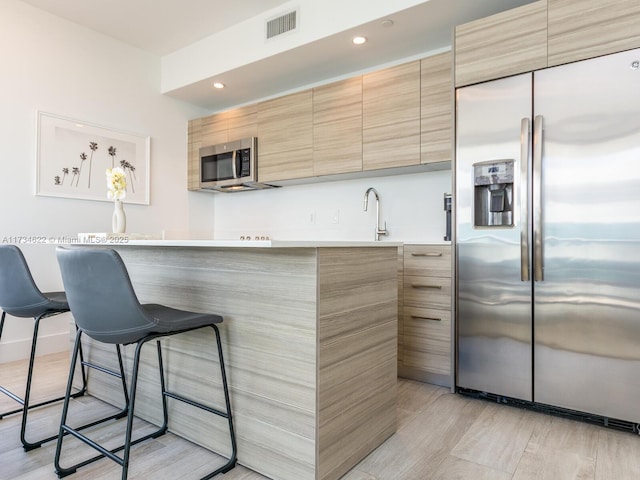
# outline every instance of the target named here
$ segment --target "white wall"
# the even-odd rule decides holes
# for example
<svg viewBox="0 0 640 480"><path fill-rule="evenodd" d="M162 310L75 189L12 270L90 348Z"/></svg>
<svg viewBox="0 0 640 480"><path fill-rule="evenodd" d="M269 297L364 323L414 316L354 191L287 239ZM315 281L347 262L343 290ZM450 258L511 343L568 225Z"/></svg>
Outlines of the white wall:
<svg viewBox="0 0 640 480"><path fill-rule="evenodd" d="M205 115L209 112L160 95L160 58L146 53L48 14L16 0L3 0L0 4L0 133L0 166L2 173L2 199L0 203L0 243L14 236L73 235L79 232L109 231L113 204L105 202L35 196L35 161L36 111L41 110L117 129L151 137L151 202L149 206L125 205L128 232L158 233L164 230L172 236L186 236L190 230L199 235L212 235L214 198L186 192L186 152L187 120ZM44 290L62 289L53 246L22 245L38 286ZM26 356L33 322L9 317L0 349L0 362ZM43 352L67 348L68 326L65 319L43 321Z"/></svg>
<svg viewBox="0 0 640 480"><path fill-rule="evenodd" d="M220 239L237 239L242 235L268 235L272 239L295 240L373 240L375 223L375 197L370 193L368 212L363 211L364 192L371 186L377 190L381 198L380 207L381 226L386 222L390 234L382 241L399 241L407 243L443 243L445 231L444 193L451 193L451 171L441 171L306 185L287 186L275 189L224 194L220 193L202 195L215 195L215 238Z"/></svg>
<svg viewBox="0 0 640 480"><path fill-rule="evenodd" d="M0 58L3 64L0 79L0 165L4 178L0 208L0 242L18 236L74 236L79 232L97 232L110 230L112 203L35 196L35 163L36 111L40 110L151 137L151 202L149 206L126 204L127 232L159 235L164 230L166 237L237 238L241 235L267 235L277 239L313 239L372 240L375 220L375 201L371 195L369 212L362 211L364 192L371 185L381 194L381 220L386 220L390 235L383 240L411 242L442 242L445 228L443 193L451 191L451 172L436 172L285 187L278 189L225 195L186 191L186 154L187 120L204 116L211 113L160 94L160 58L48 14L16 0L3 0L0 4ZM53 246L23 244L22 248L38 285L44 290L62 289ZM0 349L0 363L27 356L33 322L9 317ZM68 321L66 317L43 322L42 353L61 350L67 347Z"/></svg>

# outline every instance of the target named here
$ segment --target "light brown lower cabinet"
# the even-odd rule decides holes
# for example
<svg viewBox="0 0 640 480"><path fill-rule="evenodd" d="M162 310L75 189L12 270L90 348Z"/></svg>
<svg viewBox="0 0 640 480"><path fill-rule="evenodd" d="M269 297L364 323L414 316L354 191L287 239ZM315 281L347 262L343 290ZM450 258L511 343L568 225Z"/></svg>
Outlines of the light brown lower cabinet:
<svg viewBox="0 0 640 480"><path fill-rule="evenodd" d="M449 387L452 383L452 352L451 345L452 313L451 304L452 294L451 245L405 245L403 249L402 302L402 313L399 319L399 341L398 374L403 377Z"/></svg>

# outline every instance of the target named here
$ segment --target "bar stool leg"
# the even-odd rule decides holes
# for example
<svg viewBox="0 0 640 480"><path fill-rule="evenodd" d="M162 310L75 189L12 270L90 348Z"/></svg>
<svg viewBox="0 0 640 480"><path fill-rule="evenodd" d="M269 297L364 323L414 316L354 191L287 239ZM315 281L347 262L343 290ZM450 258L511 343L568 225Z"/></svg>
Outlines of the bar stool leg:
<svg viewBox="0 0 640 480"><path fill-rule="evenodd" d="M133 423L136 399L136 393L138 386L138 372L140 364L140 354L142 351L142 347L146 342L147 339L142 339L136 345L136 351L133 360L133 369L131 373L131 385L129 393L129 413L127 416L127 429L125 435L123 450L122 455L122 460L115 458L111 458L122 466L122 480L126 480L129 473L129 458L131 450L131 446L143 440L151 438L157 438L163 435L167 432L167 406L163 396L164 424L157 430L151 434L132 442L131 438L133 435ZM162 369L162 360L160 360L160 372L163 378Z"/></svg>
<svg viewBox="0 0 640 480"><path fill-rule="evenodd" d="M237 460L237 448L234 428L231 407L230 398L222 348L220 333L218 327L214 324L211 325L215 333L218 354L219 358L222 382L225 399L225 404L229 429L229 432L232 449L232 453L227 463L220 471L220 473L225 473L234 468ZM212 472L213 473L203 478L202 480L208 480L218 473Z"/></svg>
<svg viewBox="0 0 640 480"><path fill-rule="evenodd" d="M72 362L67 390L54 462L57 475L61 478L75 472L77 468L87 465L101 458L106 457L116 462L122 467L121 480L127 480L131 446L151 438L156 438L167 433L168 417L167 396L228 419L229 431L232 453L226 464L201 479L207 480L221 473L225 473L233 469L237 461L237 448L230 403L230 399L219 330L215 324L211 324L216 337L216 342L225 399L226 412L208 406L166 390L161 344L157 337L167 336L163 334L151 334L137 342L136 346L128 396L127 421L124 444L112 450L107 450L103 447L66 424L69 403L68 398L73 379L76 362L81 344L80 339L82 332L78 331L75 342ZM151 339L156 339L158 358L158 364L162 394L163 423L159 430L132 441L133 425L139 368L142 346ZM67 433L71 435L97 450L101 454L67 468L61 468L60 460L63 438ZM115 454L120 451L124 451L121 457ZM102 421L91 424L101 423Z"/></svg>
<svg viewBox="0 0 640 480"><path fill-rule="evenodd" d="M35 319L30 356L28 370L27 380L23 405L23 412L21 426L20 439L23 445L24 450L27 451L40 447L43 442L35 443L27 442L25 438L28 410L29 410L29 404L30 394L36 350L39 325L41 317L40 316Z"/></svg>
<svg viewBox="0 0 640 480"><path fill-rule="evenodd" d="M30 405L30 398L34 367L36 355L37 343L40 320L50 315L45 314L35 319L31 350L28 371L27 381L23 403L23 411L20 436L21 442L25 451L29 451L41 447L43 443L56 439L58 434L53 435L35 442L30 442L26 440L26 435L27 419L29 410L33 408L45 405L63 400L66 397L62 396L39 403L35 405ZM77 392L71 394L71 398L75 398L85 395L87 387L84 366L81 366L82 376L82 388ZM80 345L80 354L82 357L82 345Z"/></svg>
<svg viewBox="0 0 640 480"><path fill-rule="evenodd" d="M2 386L0 384L0 391L22 405L23 400ZM3 311L0 320L0 339L1 341L5 320L6 312ZM0 418L1 420L4 416L8 416L22 411L22 408L9 411L0 413Z"/></svg>
<svg viewBox="0 0 640 480"><path fill-rule="evenodd" d="M66 469L62 468L59 462L61 453L63 438L65 434L64 426L66 422L68 411L70 397L70 393L72 388L74 374L78 356L79 345L81 344L82 331L77 330L71 361L70 369L64 401L60 424L60 428L58 436L54 460L55 470L59 477L59 478L75 472L77 468Z"/></svg>
<svg viewBox="0 0 640 480"><path fill-rule="evenodd" d="M87 465L106 456L122 465L122 460L113 454L125 447L121 446L110 451L106 450L80 433L80 431L111 420L117 420L126 417L132 409L128 392L120 345L116 345L120 373L83 361L82 346L82 330L77 330L72 357L66 392L57 440L56 451L54 460L55 470L60 479L76 472L77 468ZM71 428L66 424L68 413L69 400L74 396L70 394L72 388L78 357L80 357L83 365L114 376L118 376L122 379L123 393L125 400L125 406L120 412L103 418L77 428ZM63 438L69 434L98 450L101 454L67 468L61 467L60 460ZM144 439L140 439L130 443L133 445Z"/></svg>
<svg viewBox="0 0 640 480"><path fill-rule="evenodd" d="M160 380L162 402L163 412L163 428L166 432L168 425L168 409L166 396L164 393L166 389L164 374L163 360L162 353L161 344L160 340L156 340L158 360Z"/></svg>
<svg viewBox="0 0 640 480"><path fill-rule="evenodd" d="M58 314L63 312L47 312L34 318L34 324L28 368L24 397L21 398L0 385L0 392L5 394L21 405L21 408L6 412L0 414L0 420L5 416L17 413L22 412L20 439L25 451L29 451L40 447L42 444L57 438L57 434L34 442L31 442L26 439L26 433L28 414L31 409L47 405L63 400L64 396L54 398L35 404L30 404L31 389L36 355L39 326L41 319ZM71 395L72 399L82 396L86 393L86 378L83 371L83 381L82 388L77 392ZM0 340L2 336L5 320L6 312L3 311L0 320Z"/></svg>

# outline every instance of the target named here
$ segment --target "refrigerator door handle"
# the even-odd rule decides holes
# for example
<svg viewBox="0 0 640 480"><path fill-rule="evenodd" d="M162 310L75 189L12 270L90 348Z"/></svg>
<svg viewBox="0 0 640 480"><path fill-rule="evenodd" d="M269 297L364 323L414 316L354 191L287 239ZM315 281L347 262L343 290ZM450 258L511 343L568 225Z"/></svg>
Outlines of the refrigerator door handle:
<svg viewBox="0 0 640 480"><path fill-rule="evenodd" d="M540 282L544 280L542 250L542 221L541 188L543 133L544 128L543 121L543 116L535 116L534 124L533 172L533 236L534 250L533 254L534 262L534 280Z"/></svg>
<svg viewBox="0 0 640 480"><path fill-rule="evenodd" d="M521 229L520 233L521 267L521 281L526 282L530 280L529 247L529 222L528 213L529 209L528 204L529 192L528 183L529 157L531 137L530 132L530 118L523 118L521 121L521 160L520 183L520 225Z"/></svg>

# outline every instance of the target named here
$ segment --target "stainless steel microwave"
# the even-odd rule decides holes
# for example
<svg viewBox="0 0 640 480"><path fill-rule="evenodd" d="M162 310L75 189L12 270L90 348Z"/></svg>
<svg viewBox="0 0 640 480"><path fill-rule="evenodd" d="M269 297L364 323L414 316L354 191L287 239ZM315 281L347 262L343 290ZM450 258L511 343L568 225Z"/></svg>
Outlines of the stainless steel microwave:
<svg viewBox="0 0 640 480"><path fill-rule="evenodd" d="M200 169L200 189L229 192L236 191L267 188L272 186L258 183L257 148L257 137L250 137L221 144L203 147L199 149Z"/></svg>

